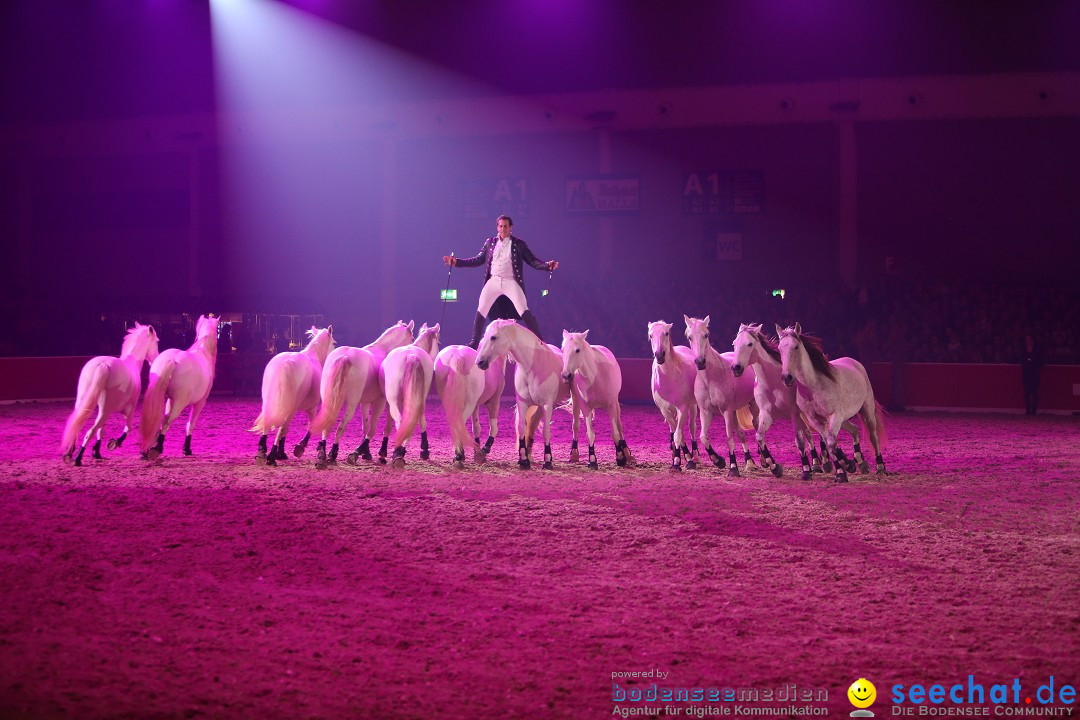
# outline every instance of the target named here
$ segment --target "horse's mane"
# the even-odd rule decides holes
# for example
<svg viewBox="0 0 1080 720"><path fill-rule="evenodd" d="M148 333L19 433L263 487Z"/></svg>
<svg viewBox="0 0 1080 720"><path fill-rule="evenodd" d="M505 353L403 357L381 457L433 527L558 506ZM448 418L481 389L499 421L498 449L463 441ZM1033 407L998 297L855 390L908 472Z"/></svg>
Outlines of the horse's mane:
<svg viewBox="0 0 1080 720"><path fill-rule="evenodd" d="M129 329L122 344L121 357L131 355L138 351L141 344L149 344L151 338L152 326L136 324L135 326Z"/></svg>
<svg viewBox="0 0 1080 720"><path fill-rule="evenodd" d="M781 359L777 343L772 337L765 334L760 331L751 331L751 335L755 338L764 352L779 365Z"/></svg>
<svg viewBox="0 0 1080 720"><path fill-rule="evenodd" d="M829 360L828 356L824 353L821 339L810 335L796 334L796 337L802 342L812 366L816 372L823 375L831 380L835 380L835 375Z"/></svg>

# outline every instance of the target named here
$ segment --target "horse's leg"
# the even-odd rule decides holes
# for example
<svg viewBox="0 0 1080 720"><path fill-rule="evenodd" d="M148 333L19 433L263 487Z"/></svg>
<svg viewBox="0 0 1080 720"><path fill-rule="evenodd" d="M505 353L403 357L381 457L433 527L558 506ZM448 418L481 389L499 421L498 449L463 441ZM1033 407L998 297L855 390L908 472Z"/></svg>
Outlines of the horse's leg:
<svg viewBox="0 0 1080 720"><path fill-rule="evenodd" d="M191 446L193 431L196 424L197 420L206 404L206 399L192 405L190 410L189 419L186 428L186 432L185 441L183 449L183 453L188 456L192 455L192 450Z"/></svg>
<svg viewBox="0 0 1080 720"><path fill-rule="evenodd" d="M285 420L276 433L274 445L269 455L270 465L276 465L278 460L286 460L285 445L286 437L293 417L289 416Z"/></svg>
<svg viewBox="0 0 1080 720"><path fill-rule="evenodd" d="M758 425L755 431L759 454L763 467L767 469L777 478L781 477L783 471L782 467L772 456L768 448L765 440L766 434L772 425L773 419L770 411L763 410L759 414L759 420Z"/></svg>
<svg viewBox="0 0 1080 720"><path fill-rule="evenodd" d="M116 438L110 440L107 444L107 449L112 450L121 447L128 434L133 426L133 422L135 409L135 402L132 402L124 411L125 421L125 425L121 434Z"/></svg>
<svg viewBox="0 0 1080 720"><path fill-rule="evenodd" d="M697 432L698 417L696 405L691 403L683 410L684 418L684 426L688 429L691 442L691 447L688 449L685 444L686 434L684 430L684 442L681 447L682 454L687 458L685 467L689 470L696 469L698 463L697 462L698 447L696 438Z"/></svg>
<svg viewBox="0 0 1080 720"><path fill-rule="evenodd" d="M685 419L685 414L682 408L674 407L667 412L663 413L670 430L670 443L669 447L672 459L670 469L674 472L681 472L682 448L684 444L683 427Z"/></svg>
<svg viewBox="0 0 1080 720"><path fill-rule="evenodd" d="M104 405L99 403L99 411L94 423L85 435L82 443L74 457L73 462L74 466L81 466L85 450L91 438L100 433L100 430L104 427L107 416Z"/></svg>
<svg viewBox="0 0 1080 720"><path fill-rule="evenodd" d="M426 427L426 415L421 415L420 422L421 433L420 446L420 451L419 455L421 460L426 460L430 458L430 453L428 437Z"/></svg>
<svg viewBox="0 0 1080 720"><path fill-rule="evenodd" d="M826 473L833 471L833 453L828 446L824 435L819 435L820 457L821 466L820 470ZM817 467L814 471L818 471Z"/></svg>
<svg viewBox="0 0 1080 720"><path fill-rule="evenodd" d="M518 397L515 419L515 428L518 439L519 458L518 463L520 469L530 469L531 463L528 455L526 434L527 430L528 420L526 414L528 407L522 399Z"/></svg>
<svg viewBox="0 0 1080 720"><path fill-rule="evenodd" d="M855 472L857 468L861 473L869 473L869 467L862 453L858 426L850 420L846 420L841 424L841 429L845 431L852 437L853 443L853 458L847 464L847 469L848 473Z"/></svg>
<svg viewBox="0 0 1080 720"><path fill-rule="evenodd" d="M571 410L572 418L572 435L571 446L568 461L572 463L577 463L580 457L579 452L579 435L581 419L581 413L576 404L572 404Z"/></svg>
<svg viewBox="0 0 1080 720"><path fill-rule="evenodd" d="M553 469L553 455L551 445L551 423L554 412L554 399L551 403L543 406L543 434L544 440L543 469Z"/></svg>
<svg viewBox="0 0 1080 720"><path fill-rule="evenodd" d="M165 409L165 413L161 428L155 445L150 448L147 453L147 459L154 462L163 452L163 448L166 434L172 423L178 416L183 408L171 398L166 400Z"/></svg>
<svg viewBox="0 0 1080 720"><path fill-rule="evenodd" d="M735 432L742 432L738 427L738 421L735 410L724 410L723 415L725 426L726 436L729 453L729 458L728 477L736 477L740 476L735 454Z"/></svg>
<svg viewBox="0 0 1080 720"><path fill-rule="evenodd" d="M621 408L617 400L610 409L609 413L611 420L616 453L616 462L619 467L623 467L634 464L634 459L625 439L621 422Z"/></svg>
<svg viewBox="0 0 1080 720"><path fill-rule="evenodd" d="M742 429L741 424L737 424L739 436L744 452L744 465L748 468L753 467L757 467L757 463L753 459L749 451L746 436L746 432ZM752 416L752 427L756 430L760 423L760 411L755 400L752 398L748 406ZM762 459L762 465L764 468L764 459Z"/></svg>
<svg viewBox="0 0 1080 720"><path fill-rule="evenodd" d="M597 457L595 453L595 431L594 427L595 415L595 410L591 408L587 408L583 413L586 426L586 432L588 444L588 468L594 470L598 470L598 464Z"/></svg>
<svg viewBox="0 0 1080 720"><path fill-rule="evenodd" d="M725 467L725 463L722 457L718 455L709 443L708 434L711 424L712 416L711 412L703 408L699 408L700 421L698 430L700 443L715 466L719 468Z"/></svg>
<svg viewBox="0 0 1080 720"><path fill-rule="evenodd" d="M801 420L796 420L795 438L800 457L802 473L802 480L806 481L812 479L812 470L811 461L808 454L808 447L813 448L812 436L809 430L804 427L800 427Z"/></svg>
<svg viewBox="0 0 1080 720"><path fill-rule="evenodd" d="M261 465L268 464L269 460L267 450L267 441L268 437L265 431L260 437L258 444L256 459L256 464Z"/></svg>
<svg viewBox="0 0 1080 720"><path fill-rule="evenodd" d="M876 470L876 474L881 475L888 475L881 451L879 431L879 419L877 415L877 409L875 400L869 403L865 404L861 411L862 417L872 444L875 450ZM869 466L864 462L865 468L861 471L869 473Z"/></svg>
<svg viewBox="0 0 1080 720"><path fill-rule="evenodd" d="M846 458L842 458L837 442L837 437L842 424L842 419L836 416L830 418L827 428L827 446L830 453L834 460L835 466L835 481L839 483L848 481L846 468L847 468Z"/></svg>
<svg viewBox="0 0 1080 720"><path fill-rule="evenodd" d="M362 443L345 459L349 464L356 465L361 458L370 461L372 457L370 450L370 442L374 435L374 427L382 407L378 399L369 404L360 404L362 431Z"/></svg>
<svg viewBox="0 0 1080 720"><path fill-rule="evenodd" d="M92 451L92 458L100 460L103 459L101 452L102 439L104 427L103 425L97 433L95 442Z"/></svg>

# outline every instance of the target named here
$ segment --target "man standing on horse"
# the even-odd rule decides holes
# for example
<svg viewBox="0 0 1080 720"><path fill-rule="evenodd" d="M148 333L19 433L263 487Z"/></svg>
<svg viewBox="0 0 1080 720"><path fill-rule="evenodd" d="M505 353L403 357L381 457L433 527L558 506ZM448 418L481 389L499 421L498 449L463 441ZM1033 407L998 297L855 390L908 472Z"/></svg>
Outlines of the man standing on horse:
<svg viewBox="0 0 1080 720"><path fill-rule="evenodd" d="M482 337L484 328L489 321L499 318L519 320L540 339L541 335L536 318L528 308L524 290L523 262L536 269L552 271L560 265L556 260L543 261L538 259L523 240L510 234L513 222L508 215L500 215L497 220L497 235L486 240L480 252L472 258L457 258L450 256L443 256L444 263L453 267L476 267L486 263L485 283L481 292L471 340L468 345L476 350Z"/></svg>

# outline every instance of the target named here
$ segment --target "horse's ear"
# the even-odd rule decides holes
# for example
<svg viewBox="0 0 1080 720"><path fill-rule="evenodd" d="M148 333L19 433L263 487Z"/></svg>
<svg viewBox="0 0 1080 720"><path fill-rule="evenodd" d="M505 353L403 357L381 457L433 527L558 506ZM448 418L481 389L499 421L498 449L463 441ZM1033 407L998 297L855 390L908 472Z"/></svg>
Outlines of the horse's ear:
<svg viewBox="0 0 1080 720"><path fill-rule="evenodd" d="M795 334L801 336L802 334L801 324L799 322L795 322L794 330Z"/></svg>
<svg viewBox="0 0 1080 720"><path fill-rule="evenodd" d="M684 320L688 333L691 323L691 318L688 316L684 314Z"/></svg>
<svg viewBox="0 0 1080 720"><path fill-rule="evenodd" d="M782 335L783 331L783 329L778 325L780 324L775 324L775 330L777 338L778 338Z"/></svg>
<svg viewBox="0 0 1080 720"><path fill-rule="evenodd" d="M582 338L584 339L588 339L587 338L589 331L587 328L582 334Z"/></svg>
<svg viewBox="0 0 1080 720"><path fill-rule="evenodd" d="M568 330L564 329L563 328L562 335L564 342L568 337L570 334Z"/></svg>
<svg viewBox="0 0 1080 720"><path fill-rule="evenodd" d="M703 320L704 326L708 327L710 320L710 316L707 315Z"/></svg>
<svg viewBox="0 0 1080 720"><path fill-rule="evenodd" d="M332 325L328 325L327 327L327 331L331 337L332 339L333 337L333 329Z"/></svg>
<svg viewBox="0 0 1080 720"><path fill-rule="evenodd" d="M406 327L411 331L413 330L414 326L414 322L415 321L411 320L407 323Z"/></svg>
<svg viewBox="0 0 1080 720"><path fill-rule="evenodd" d="M430 328L430 330L436 334L438 334L441 332L441 328L440 323L436 323L435 325Z"/></svg>
<svg viewBox="0 0 1080 720"><path fill-rule="evenodd" d="M748 326L751 331L756 333L760 333L762 325L759 323L757 324L752 324Z"/></svg>

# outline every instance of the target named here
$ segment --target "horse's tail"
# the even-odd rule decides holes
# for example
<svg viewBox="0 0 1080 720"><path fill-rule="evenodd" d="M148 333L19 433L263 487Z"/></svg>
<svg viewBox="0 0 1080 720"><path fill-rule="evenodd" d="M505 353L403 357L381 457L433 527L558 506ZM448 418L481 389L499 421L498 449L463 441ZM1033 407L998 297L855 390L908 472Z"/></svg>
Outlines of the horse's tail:
<svg viewBox="0 0 1080 720"><path fill-rule="evenodd" d="M329 367L324 370L321 381L321 406L319 412L309 425L312 433L321 433L329 430L338 417L345 400L346 390L352 364L350 358L342 354L334 358Z"/></svg>
<svg viewBox="0 0 1080 720"><path fill-rule="evenodd" d="M470 364L460 357L455 357L448 363L450 370L446 377L446 381L443 393L443 402L455 448L460 442L463 446L468 443L469 436L465 423L464 412L469 380Z"/></svg>
<svg viewBox="0 0 1080 720"><path fill-rule="evenodd" d="M753 415L748 404L737 409L736 414L740 429L744 431L754 430Z"/></svg>
<svg viewBox="0 0 1080 720"><path fill-rule="evenodd" d="M266 389L266 379L264 375L262 406L261 412L250 431L267 435L272 428L281 427L289 417L291 413L289 399L286 392L287 384L286 380L297 357L287 357L278 365L273 368L270 378L270 388Z"/></svg>
<svg viewBox="0 0 1080 720"><path fill-rule="evenodd" d="M66 422L62 439L61 452L67 453L72 451L77 440L78 432L92 413L94 406L98 404L106 386L108 374L108 367L98 360L91 372L90 381L85 388L80 386L74 409Z"/></svg>
<svg viewBox="0 0 1080 720"><path fill-rule="evenodd" d="M424 366L419 358L410 355L406 358L402 375L402 406L401 421L397 428L394 441L396 446L400 446L406 438L410 437L424 412L426 399L426 394Z"/></svg>
<svg viewBox="0 0 1080 720"><path fill-rule="evenodd" d="M163 362L160 371L156 373L151 372L142 406L139 431L139 447L142 452L146 453L162 425L166 392L172 375L176 366L176 360L170 357Z"/></svg>

